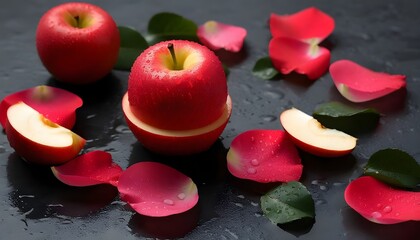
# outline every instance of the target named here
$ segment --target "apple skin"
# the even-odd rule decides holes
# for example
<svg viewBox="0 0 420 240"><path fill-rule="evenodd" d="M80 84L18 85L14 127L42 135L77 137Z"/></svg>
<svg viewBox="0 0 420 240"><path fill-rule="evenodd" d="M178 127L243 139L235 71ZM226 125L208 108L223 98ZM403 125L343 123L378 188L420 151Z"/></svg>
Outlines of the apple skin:
<svg viewBox="0 0 420 240"><path fill-rule="evenodd" d="M128 93L126 93L122 101L122 106L125 118L129 128L142 145L152 151L165 155L189 155L205 151L210 148L213 143L216 142L226 126L230 117L232 110L232 103L229 95L225 104L225 110L221 117L208 126L213 126L204 131L203 129L190 131L168 130L164 130L151 127L146 124L141 122L141 120L137 118L133 112L129 102Z"/></svg>
<svg viewBox="0 0 420 240"><path fill-rule="evenodd" d="M87 84L99 80L105 76L110 72L117 61L120 43L120 38L117 26L113 19L107 12L95 5L84 3L71 2L59 5L48 10L40 19L36 32L36 45L39 56L43 64L52 75L60 81L75 84ZM76 21L77 16L84 26L78 27L74 26Z"/></svg>
<svg viewBox="0 0 420 240"><path fill-rule="evenodd" d="M295 130L291 126L290 121L294 120L294 122L301 122L296 119L291 119L290 116L292 115L291 112L298 112L293 116L297 117L310 119L314 121L311 126L320 129L325 129L317 120L310 116L297 109L293 108L288 110L284 111L280 114L280 122L283 127L285 131L296 146L301 149L307 152L316 156L330 158L343 156L348 154L352 152L356 144L357 139L351 136L340 131L336 131L342 136L346 135L349 136L345 137L354 141L354 145L346 149L338 150L326 147L312 145L294 136L294 132L302 130L302 129L297 130L295 126ZM320 141L313 141L313 143L317 142L321 142L322 139L316 139ZM301 129L306 126L300 126ZM311 129L307 129L309 134L310 130ZM338 141L341 139L335 139ZM315 138L317 136L312 136Z"/></svg>
<svg viewBox="0 0 420 240"><path fill-rule="evenodd" d="M87 141L75 133L72 133L73 144L65 147L60 147L45 145L34 141L19 132L13 125L9 118L6 125L6 133L10 146L14 149L17 154L23 158L26 162L42 165L46 165L50 166L63 164L64 163L75 158L79 153L84 146ZM14 106L11 106L8 111L8 119L9 117L9 110Z"/></svg>
<svg viewBox="0 0 420 240"><path fill-rule="evenodd" d="M176 130L196 129L210 124L218 119L224 111L228 94L226 76L220 61L214 53L206 47L194 42L182 40L173 40L171 41L161 42L146 49L136 60L131 70L128 85L128 96L132 110L139 120L147 124L161 129ZM182 70L174 70L171 56L168 46L169 42L173 44L177 62L183 65Z"/></svg>

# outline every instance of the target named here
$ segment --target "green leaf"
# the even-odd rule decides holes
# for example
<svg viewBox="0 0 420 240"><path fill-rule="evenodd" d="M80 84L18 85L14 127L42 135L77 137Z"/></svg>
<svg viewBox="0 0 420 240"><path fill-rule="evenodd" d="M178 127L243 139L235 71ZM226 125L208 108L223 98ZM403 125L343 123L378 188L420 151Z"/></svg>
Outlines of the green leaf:
<svg viewBox="0 0 420 240"><path fill-rule="evenodd" d="M377 126L379 119L380 115L375 109L371 108L356 108L348 106L338 102L328 102L330 103L325 103L318 106L313 113L313 117L319 121L322 125L328 128L336 129L347 133L352 134L367 132L373 130Z"/></svg>
<svg viewBox="0 0 420 240"><path fill-rule="evenodd" d="M420 184L420 166L412 156L405 152L401 150L395 149L385 149L377 152L372 155L364 168L364 174L374 177L379 180L389 184L397 187L408 188L416 188L416 186Z"/></svg>
<svg viewBox="0 0 420 240"><path fill-rule="evenodd" d="M120 47L118 59L116 64L114 67L115 69L124 70L130 70L134 62L141 52L145 50L149 45L141 34L135 30L131 28L123 26L119 26L120 40Z"/></svg>
<svg viewBox="0 0 420 240"><path fill-rule="evenodd" d="M279 75L279 73L274 67L270 58L268 57L264 57L259 59L258 59L255 65L254 66L252 71L254 75L265 80L268 80L272 79L278 75Z"/></svg>
<svg viewBox="0 0 420 240"><path fill-rule="evenodd" d="M163 12L155 15L149 20L148 27L148 31L149 35L147 37L148 42L151 44L166 40L179 39L198 41L197 33L197 26L194 22L179 15L172 13L167 12Z"/></svg>
<svg viewBox="0 0 420 240"><path fill-rule="evenodd" d="M282 224L305 218L315 218L315 213L314 202L309 192L304 185L299 182L293 181L281 185L268 192L268 193L261 197L261 207L263 212L266 217L270 219L274 224Z"/></svg>

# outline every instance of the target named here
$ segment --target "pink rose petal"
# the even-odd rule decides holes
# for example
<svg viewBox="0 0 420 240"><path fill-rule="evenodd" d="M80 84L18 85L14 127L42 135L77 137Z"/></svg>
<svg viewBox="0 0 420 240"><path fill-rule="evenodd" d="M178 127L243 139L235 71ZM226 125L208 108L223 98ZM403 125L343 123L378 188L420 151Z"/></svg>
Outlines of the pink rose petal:
<svg viewBox="0 0 420 240"><path fill-rule="evenodd" d="M7 96L0 102L0 122L4 129L5 128L7 119L6 114L9 107L14 104L22 101L42 114L51 121L64 127L70 129L74 126L76 118L76 109L82 106L83 102L80 97L66 90L48 86L42 85L14 93Z"/></svg>
<svg viewBox="0 0 420 240"><path fill-rule="evenodd" d="M284 131L278 130L249 130L237 136L232 142L227 155L227 166L231 174L239 178L251 180L264 183L271 182L286 182L299 180L301 176L303 167L296 148L289 139Z"/></svg>
<svg viewBox="0 0 420 240"><path fill-rule="evenodd" d="M416 221L420 221L420 192L413 192L395 189L369 176L363 176L351 182L346 189L344 195L347 204L357 212L370 221L382 224L393 224L412 220Z"/></svg>
<svg viewBox="0 0 420 240"><path fill-rule="evenodd" d="M184 212L195 206L198 201L198 193L196 185L191 179L180 172L170 167L160 163L152 162L140 162L129 167L121 176L119 180L118 187L122 200L126 201L134 210L140 214L148 216L157 217L167 216Z"/></svg>
<svg viewBox="0 0 420 240"><path fill-rule="evenodd" d="M111 154L103 151L94 151L82 155L62 165L58 166L51 167L54 174L59 180L68 185L73 186L88 186L102 184L110 184L114 186L117 186L119 178L122 172L121 167L113 162Z"/></svg>
<svg viewBox="0 0 420 240"><path fill-rule="evenodd" d="M308 78L314 80L322 76L327 71L330 61L330 53L328 49L319 46L315 44L306 43L301 41L289 38L285 38L273 38L269 44L269 55L275 68L283 74L288 74L294 71L300 74L307 75Z"/></svg>
<svg viewBox="0 0 420 240"><path fill-rule="evenodd" d="M238 52L242 49L245 37L246 37L247 33L246 29L238 26L230 25L214 21L209 21L201 25L197 30L197 35L201 43L209 48L213 50L224 49L228 51L234 52Z"/></svg>
<svg viewBox="0 0 420 240"><path fill-rule="evenodd" d="M405 77L404 75L393 75L381 72L375 72L349 60L339 60L330 65L330 73L335 85L340 93L347 99L353 102L363 102L379 98L395 91L406 86Z"/></svg>
<svg viewBox="0 0 420 240"><path fill-rule="evenodd" d="M319 43L329 36L333 31L335 26L334 19L325 13L318 9L314 7L310 7L303 10L294 14L288 15L283 15L271 14L269 22L270 28L271 33L274 38L279 37L286 37L295 39L303 41L308 41L312 42Z"/></svg>

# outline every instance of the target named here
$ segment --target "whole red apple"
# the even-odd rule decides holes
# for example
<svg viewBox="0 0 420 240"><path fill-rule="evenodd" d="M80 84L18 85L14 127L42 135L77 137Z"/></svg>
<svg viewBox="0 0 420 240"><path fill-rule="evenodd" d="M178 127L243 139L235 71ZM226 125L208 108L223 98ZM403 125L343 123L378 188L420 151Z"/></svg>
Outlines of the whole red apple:
<svg viewBox="0 0 420 240"><path fill-rule="evenodd" d="M161 42L146 49L137 59L133 65L129 78L127 95L123 100L123 110L129 127L144 146L156 152L173 155L183 155L195 153L208 149L219 137L226 125L231 114L232 106L230 98L228 94L226 78L221 62L213 52L204 46L197 43L183 40L174 40Z"/></svg>
<svg viewBox="0 0 420 240"><path fill-rule="evenodd" d="M119 31L112 17L104 10L97 6L86 3L81 3L72 2L62 4L52 8L43 15L39 22L36 33L36 45L40 59L49 72L60 81L75 84L87 84L98 80L104 77L111 71L117 60L120 42Z"/></svg>

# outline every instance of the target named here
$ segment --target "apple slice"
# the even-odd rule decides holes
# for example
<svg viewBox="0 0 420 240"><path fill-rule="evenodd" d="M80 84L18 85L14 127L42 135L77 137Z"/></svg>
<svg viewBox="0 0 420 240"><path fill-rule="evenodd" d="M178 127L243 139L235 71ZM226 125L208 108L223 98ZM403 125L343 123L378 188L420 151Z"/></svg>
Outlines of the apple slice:
<svg viewBox="0 0 420 240"><path fill-rule="evenodd" d="M357 140L356 138L338 130L326 128L313 117L295 108L292 108L281 113L280 117L280 121L285 131L289 134L296 145L303 150L315 155L322 157L336 157L345 155L351 152L355 148Z"/></svg>
<svg viewBox="0 0 420 240"><path fill-rule="evenodd" d="M11 147L23 158L27 161L33 163L45 165L58 165L75 158L83 147L86 141L82 138L70 130L63 127L51 121L35 110L23 102L19 102L9 107L7 111L7 118L6 133Z"/></svg>
<svg viewBox="0 0 420 240"><path fill-rule="evenodd" d="M63 89L53 87L44 85L40 85L35 87L23 90L6 96L0 103L0 122L4 129L6 128L7 114L7 109L12 105L21 101L25 103L39 112L47 118L63 127L70 129L74 126L76 119L76 109L82 106L83 102L81 98L75 94Z"/></svg>
<svg viewBox="0 0 420 240"><path fill-rule="evenodd" d="M59 166L55 166L51 167L52 172L57 178L57 179L66 184L72 186L79 186L79 187L96 185L101 184L110 184L117 187L118 180L122 172L122 168L112 161L112 156L108 152L96 150L79 156L78 157Z"/></svg>
<svg viewBox="0 0 420 240"><path fill-rule="evenodd" d="M393 224L412 220L416 221L420 221L420 192L413 192L396 189L379 181L372 177L368 176L363 176L351 182L347 187L344 194L345 200L350 207L370 221L382 224Z"/></svg>
<svg viewBox="0 0 420 240"><path fill-rule="evenodd" d="M285 132L280 130L249 130L238 135L233 141L227 155L227 166L231 174L239 178L251 180L264 183L271 182L281 182L298 181L301 176L303 167L299 156L295 146L290 140Z"/></svg>
<svg viewBox="0 0 420 240"><path fill-rule="evenodd" d="M129 102L128 94L125 94L122 101L122 107L128 126L140 143L147 148L155 152L167 155L188 155L204 151L210 148L212 144L216 141L223 131L230 117L232 110L232 103L230 97L228 96L223 114L215 121L210 124L203 127L189 130L170 130L162 129L146 124L136 117Z"/></svg>
<svg viewBox="0 0 420 240"><path fill-rule="evenodd" d="M141 162L133 165L123 172L119 180L118 187L122 200L126 201L135 211L143 215L155 217L163 217L184 212L194 207L198 201L198 194L197 187L191 178L172 168L163 164L154 162Z"/></svg>

